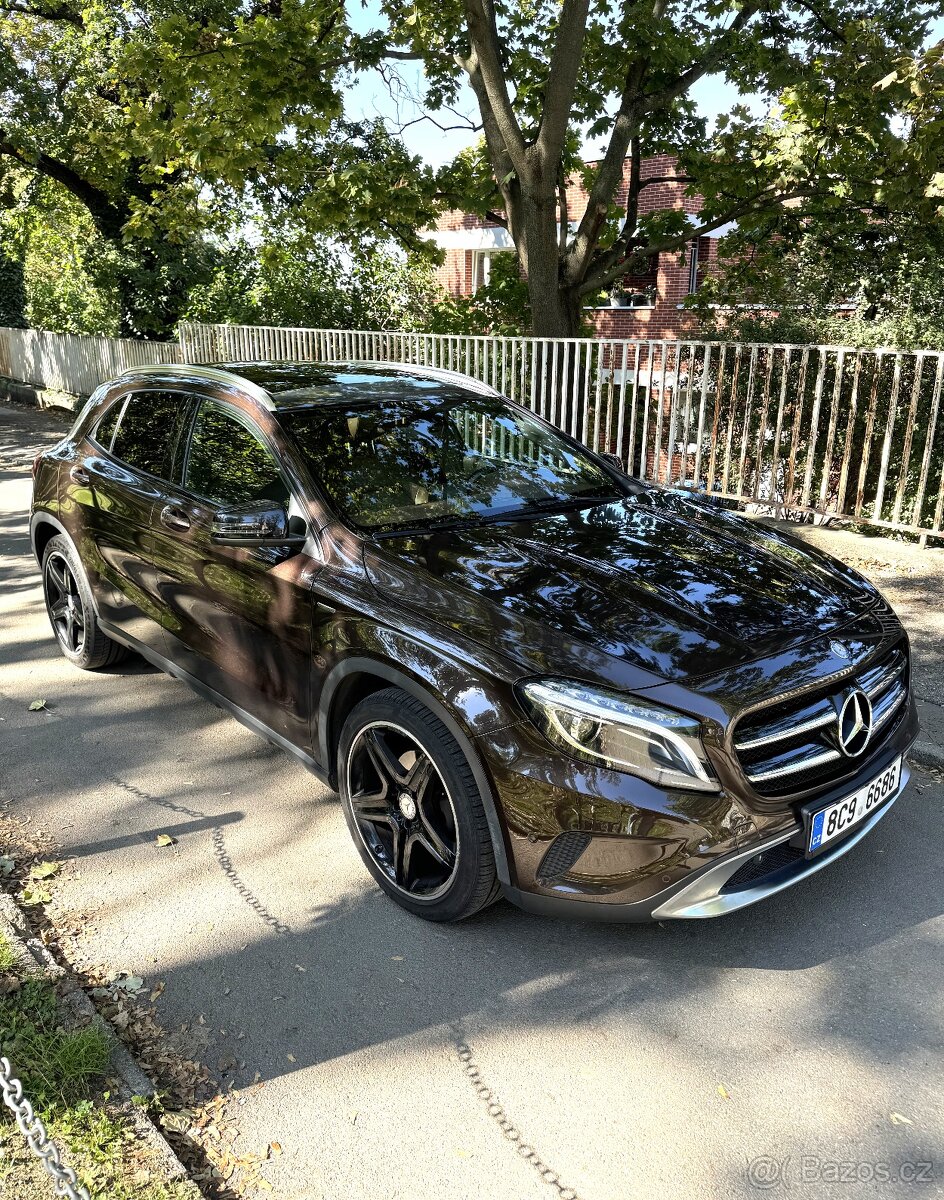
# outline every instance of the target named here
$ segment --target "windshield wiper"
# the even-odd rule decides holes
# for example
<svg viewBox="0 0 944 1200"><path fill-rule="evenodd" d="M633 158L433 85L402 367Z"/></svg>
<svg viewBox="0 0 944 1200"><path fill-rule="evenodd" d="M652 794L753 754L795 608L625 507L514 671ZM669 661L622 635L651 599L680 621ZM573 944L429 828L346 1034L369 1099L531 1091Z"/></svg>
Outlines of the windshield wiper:
<svg viewBox="0 0 944 1200"><path fill-rule="evenodd" d="M488 519L488 514L469 514L462 516L444 516L416 526L396 526L370 531L375 538L385 538L419 536L434 532L448 531L474 527Z"/></svg>
<svg viewBox="0 0 944 1200"><path fill-rule="evenodd" d="M490 523L512 522L523 518L587 507L592 504L610 503L627 498L621 494L599 494L576 495L565 497L547 497L535 500L523 507L492 512L486 511L461 515L444 516L416 526L397 526L372 531L374 538L407 537L474 527Z"/></svg>
<svg viewBox="0 0 944 1200"><path fill-rule="evenodd" d="M509 510L502 515L503 519L513 520L520 517L524 518L588 507L594 504L612 503L627 498L621 494L599 494L576 495L555 498L549 497L529 502L526 506L516 510Z"/></svg>

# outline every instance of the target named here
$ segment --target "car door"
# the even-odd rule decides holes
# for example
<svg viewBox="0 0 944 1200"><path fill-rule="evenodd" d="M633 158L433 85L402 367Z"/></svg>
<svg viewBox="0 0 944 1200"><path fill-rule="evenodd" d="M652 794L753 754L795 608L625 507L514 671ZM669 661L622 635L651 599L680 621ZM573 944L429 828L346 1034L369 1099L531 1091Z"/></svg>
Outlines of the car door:
<svg viewBox="0 0 944 1200"><path fill-rule="evenodd" d="M202 399L183 456L179 482L168 494L155 522L155 563L159 578L158 589L168 655L186 670L298 747L310 751L311 578L317 566L309 555L279 546L245 547L215 544L211 537L211 522L221 509L260 500L282 504L301 519L290 488L263 433L246 414L222 401Z"/></svg>
<svg viewBox="0 0 944 1200"><path fill-rule="evenodd" d="M102 619L148 648L163 651L164 641L150 553L152 512L162 498L166 477L174 472L176 457L182 448L182 435L196 403L176 392L137 390L117 397L82 444L70 471L66 500L79 513L80 552L87 567Z"/></svg>

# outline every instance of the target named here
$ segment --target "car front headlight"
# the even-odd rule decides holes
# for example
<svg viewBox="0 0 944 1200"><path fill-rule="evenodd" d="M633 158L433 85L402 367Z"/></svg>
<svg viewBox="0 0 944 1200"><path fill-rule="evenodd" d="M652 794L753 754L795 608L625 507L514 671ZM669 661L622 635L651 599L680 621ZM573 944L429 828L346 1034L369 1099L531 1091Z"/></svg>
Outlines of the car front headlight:
<svg viewBox="0 0 944 1200"><path fill-rule="evenodd" d="M720 788L704 753L698 720L661 706L630 699L608 691L588 687L576 682L552 679L529 681L519 688L534 721L552 742L571 754L644 778L666 788L718 792Z"/></svg>

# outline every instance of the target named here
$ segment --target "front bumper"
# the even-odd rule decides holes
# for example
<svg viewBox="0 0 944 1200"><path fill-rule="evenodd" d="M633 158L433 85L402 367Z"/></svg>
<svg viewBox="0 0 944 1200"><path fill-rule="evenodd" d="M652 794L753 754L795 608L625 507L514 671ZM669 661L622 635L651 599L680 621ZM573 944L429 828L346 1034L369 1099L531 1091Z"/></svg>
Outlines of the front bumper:
<svg viewBox="0 0 944 1200"><path fill-rule="evenodd" d="M601 905L574 899L525 892L509 886L503 889L506 898L527 911L569 919L626 922L716 917L752 905L805 879L841 857L861 841L888 812L902 793L910 777L909 769L903 765L900 788L873 815L848 836L811 860L801 855L766 874L753 885L725 892L726 885L744 867L763 855L771 855L771 861L777 861L772 852L787 846L801 830L799 824L791 831L727 856L680 885L657 894L647 901Z"/></svg>
<svg viewBox="0 0 944 1200"><path fill-rule="evenodd" d="M777 814L757 814L727 791L718 795L666 793L638 779L548 755L523 726L480 740L504 815L514 876L502 884L505 897L523 909L563 918L624 922L712 917L744 908L791 886L833 862L862 840L891 808L909 782L910 774L904 762L898 791L850 834L811 860L804 857L801 816L790 807ZM818 797L819 808L854 792L912 745L917 733L917 717L912 699L907 716L855 779ZM564 851L554 860L555 846Z"/></svg>

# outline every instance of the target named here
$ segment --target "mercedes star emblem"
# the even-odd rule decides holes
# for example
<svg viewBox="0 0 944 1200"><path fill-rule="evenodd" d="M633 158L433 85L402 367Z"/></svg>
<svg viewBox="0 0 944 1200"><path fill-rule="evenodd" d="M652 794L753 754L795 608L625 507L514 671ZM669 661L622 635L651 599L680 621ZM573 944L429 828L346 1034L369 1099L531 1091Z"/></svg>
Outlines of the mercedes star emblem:
<svg viewBox="0 0 944 1200"><path fill-rule="evenodd" d="M871 739L873 720L872 707L868 697L862 690L856 689L849 693L843 703L838 720L838 737L839 747L846 756L855 757L863 753Z"/></svg>

